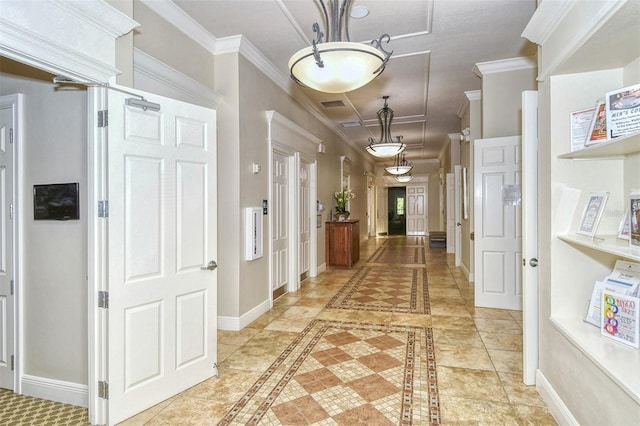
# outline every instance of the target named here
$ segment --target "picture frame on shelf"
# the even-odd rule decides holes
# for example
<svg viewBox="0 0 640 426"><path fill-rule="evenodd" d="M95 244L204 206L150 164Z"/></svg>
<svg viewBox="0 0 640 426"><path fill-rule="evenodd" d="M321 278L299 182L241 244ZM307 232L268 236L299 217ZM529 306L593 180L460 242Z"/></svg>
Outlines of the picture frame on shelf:
<svg viewBox="0 0 640 426"><path fill-rule="evenodd" d="M630 193L629 198L629 246L631 250L640 252L640 191L635 191Z"/></svg>
<svg viewBox="0 0 640 426"><path fill-rule="evenodd" d="M640 133L640 83L617 90L607 92L605 97L606 103L606 112L607 140L612 140L619 137Z"/></svg>
<svg viewBox="0 0 640 426"><path fill-rule="evenodd" d="M630 210L631 209L627 208L621 219L618 229L618 238L622 239L629 240L630 232Z"/></svg>
<svg viewBox="0 0 640 426"><path fill-rule="evenodd" d="M589 196L583 212L581 221L576 232L578 234L594 237L596 233L599 221L602 216L608 197L608 192L592 192Z"/></svg>
<svg viewBox="0 0 640 426"><path fill-rule="evenodd" d="M593 116L590 124L588 134L585 141L585 146L589 146L608 141L607 140L606 103L604 99L599 99L596 103Z"/></svg>
<svg viewBox="0 0 640 426"><path fill-rule="evenodd" d="M584 148L588 136L591 129L591 125L596 108L594 105L593 107L571 112L570 117L571 132L570 147L571 152L580 150Z"/></svg>

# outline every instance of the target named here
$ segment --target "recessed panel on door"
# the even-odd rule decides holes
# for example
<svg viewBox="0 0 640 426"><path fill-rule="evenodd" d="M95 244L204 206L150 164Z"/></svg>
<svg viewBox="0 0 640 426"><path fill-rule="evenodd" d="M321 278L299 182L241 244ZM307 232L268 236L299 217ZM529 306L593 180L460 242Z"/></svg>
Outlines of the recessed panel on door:
<svg viewBox="0 0 640 426"><path fill-rule="evenodd" d="M125 160L125 248L125 259L126 281L147 278L162 274L161 265L163 237L162 232L162 223L163 219L162 202L161 174L163 165L161 160L154 158L127 156Z"/></svg>
<svg viewBox="0 0 640 426"><path fill-rule="evenodd" d="M483 213L482 233L485 238L499 237L503 237L505 232L504 227L504 209L500 208L502 205L502 190L504 179L504 173L486 173L482 176L483 182L483 190L484 202L481 208L485 209Z"/></svg>
<svg viewBox="0 0 640 426"><path fill-rule="evenodd" d="M125 363L124 368L125 382L125 392L156 378L162 376L163 354L164 344L163 337L164 333L163 308L163 302L156 302L125 309L124 313L125 317L124 325L125 333Z"/></svg>
<svg viewBox="0 0 640 426"><path fill-rule="evenodd" d="M0 274L7 274L7 256L8 252L6 252L12 248L7 247L7 231L11 225L7 221L7 204L8 206L6 188L7 190L6 173L6 167L0 167L0 208L1 206L0 216Z"/></svg>
<svg viewBox="0 0 640 426"><path fill-rule="evenodd" d="M197 163L178 162L176 166L176 193L177 233L176 237L177 249L177 258L176 263L178 271L193 270L199 271L200 266L208 262L204 259L206 255L205 246L205 234L201 231L206 228L206 195L207 191L206 182L206 165Z"/></svg>
<svg viewBox="0 0 640 426"><path fill-rule="evenodd" d="M3 296L0 296L0 337L7 336L7 327L9 323L7 304L7 297ZM5 367L8 365L8 361L9 357L7 349L7 343L5 338L0 338L0 366Z"/></svg>
<svg viewBox="0 0 640 426"><path fill-rule="evenodd" d="M207 123L197 120L190 119L185 117L176 117L176 146L182 146L206 149L207 127Z"/></svg>
<svg viewBox="0 0 640 426"><path fill-rule="evenodd" d="M192 293L178 296L176 299L176 369L183 367L192 362L197 361L207 356L206 349L207 328L206 323L206 292L209 290L203 290Z"/></svg>
<svg viewBox="0 0 640 426"><path fill-rule="evenodd" d="M126 142L137 142L156 145L162 145L163 119L163 115L159 112L147 111L134 107L125 107L124 133Z"/></svg>
<svg viewBox="0 0 640 426"><path fill-rule="evenodd" d="M485 251L483 254L483 291L486 293L497 293L501 294L505 292L505 263L507 260L504 252L493 252Z"/></svg>

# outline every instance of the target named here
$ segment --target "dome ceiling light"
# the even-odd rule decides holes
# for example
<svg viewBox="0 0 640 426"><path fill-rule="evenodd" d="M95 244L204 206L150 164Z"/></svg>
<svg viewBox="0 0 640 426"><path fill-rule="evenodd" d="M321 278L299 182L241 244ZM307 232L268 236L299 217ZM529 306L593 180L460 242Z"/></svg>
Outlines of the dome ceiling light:
<svg viewBox="0 0 640 426"><path fill-rule="evenodd" d="M370 45L350 41L348 23L349 23L351 0L343 0L339 7L339 0L318 0L324 13L325 26L328 30L327 41L322 40L325 35L321 30L318 23L314 23L312 27L316 37L311 46L302 49L294 54L288 62L291 78L298 84L326 93L343 93L354 90L367 84L384 71L386 65L392 53L385 51L382 47L382 41L390 42L389 34L383 34L376 40L372 40ZM326 6L330 7L330 17ZM347 41L342 41L343 33Z"/></svg>
<svg viewBox="0 0 640 426"><path fill-rule="evenodd" d="M410 182L413 178L412 174L411 173L407 173L407 174L400 175L395 177L396 181L401 183L405 183Z"/></svg>
<svg viewBox="0 0 640 426"><path fill-rule="evenodd" d="M388 107L387 100L390 96L383 96L384 102L384 107L377 111L378 120L380 124L381 132L380 141L377 143L373 137L368 137L369 144L366 148L367 152L373 156L383 158L395 156L402 152L407 147L402 141L402 136L396 136L396 142L392 142L391 131L391 123L395 114L392 109Z"/></svg>
<svg viewBox="0 0 640 426"><path fill-rule="evenodd" d="M393 175L401 175L409 173L413 169L413 165L406 160L404 154L402 154L402 160L400 160L400 153L396 157L396 164L392 166L385 167L385 170L389 173Z"/></svg>

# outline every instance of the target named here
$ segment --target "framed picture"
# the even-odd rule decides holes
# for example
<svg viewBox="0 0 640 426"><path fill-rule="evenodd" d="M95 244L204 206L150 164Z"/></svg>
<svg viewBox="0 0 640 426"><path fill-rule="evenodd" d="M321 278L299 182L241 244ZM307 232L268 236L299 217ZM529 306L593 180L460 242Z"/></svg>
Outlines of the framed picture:
<svg viewBox="0 0 640 426"><path fill-rule="evenodd" d="M630 248L635 251L640 251L640 192L631 192L629 198L629 236Z"/></svg>
<svg viewBox="0 0 640 426"><path fill-rule="evenodd" d="M585 142L585 147L599 143L606 142L607 138L606 105L604 98L597 101L593 116Z"/></svg>
<svg viewBox="0 0 640 426"><path fill-rule="evenodd" d="M580 224L576 232L579 234L586 235L592 237L595 235L599 221L603 213L609 193L603 192L594 193L596 192L590 194L582 216Z"/></svg>
<svg viewBox="0 0 640 426"><path fill-rule="evenodd" d="M629 240L630 230L630 210L631 209L627 208L620 222L618 230L618 238Z"/></svg>

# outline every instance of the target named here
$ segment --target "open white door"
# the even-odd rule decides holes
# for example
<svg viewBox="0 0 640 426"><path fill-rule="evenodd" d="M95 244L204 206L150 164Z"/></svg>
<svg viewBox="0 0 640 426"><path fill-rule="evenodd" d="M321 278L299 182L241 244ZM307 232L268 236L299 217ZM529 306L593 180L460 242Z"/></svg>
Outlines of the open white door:
<svg viewBox="0 0 640 426"><path fill-rule="evenodd" d="M271 170L272 176L271 205L271 253L272 293L276 291L284 293L289 282L289 211L288 205L289 195L289 160L287 156L283 155L275 151L272 154Z"/></svg>
<svg viewBox="0 0 640 426"><path fill-rule="evenodd" d="M533 385L536 381L535 377L538 366L538 260L538 223L537 219L538 205L538 184L537 180L538 172L537 105L537 91L525 91L522 95L522 149L523 153L522 170L522 223L523 233L522 237L523 281L523 380L526 385Z"/></svg>
<svg viewBox="0 0 640 426"><path fill-rule="evenodd" d="M307 161L300 160L299 169L299 188L298 207L299 233L298 266L299 282L307 278L310 270L310 258L311 212L311 203L310 198L311 188L310 165Z"/></svg>
<svg viewBox="0 0 640 426"><path fill-rule="evenodd" d="M454 209L455 233L455 266L462 266L462 167L459 165L454 165Z"/></svg>
<svg viewBox="0 0 640 426"><path fill-rule="evenodd" d="M12 390L16 390L15 359L16 316L15 289L14 284L15 274L14 261L16 252L14 242L15 235L14 212L14 177L15 165L14 142L13 137L18 128L17 123L19 108L18 104L20 95L9 95L0 97L0 388Z"/></svg>
<svg viewBox="0 0 640 426"><path fill-rule="evenodd" d="M522 309L522 299L521 208L519 196L521 180L521 144L519 136L475 140L474 149L474 162L475 178L474 182L475 206L475 306L516 310Z"/></svg>
<svg viewBox="0 0 640 426"><path fill-rule="evenodd" d="M106 361L108 392L106 424L115 424L217 374L217 274L215 261L217 253L216 111L167 98L128 89L107 89L108 123L106 134L104 174L96 176L94 193L99 194L101 187L106 189L108 204L108 218L96 220L95 228L106 230L106 238L102 240L106 251L96 250L104 256L101 267L108 278L108 316L106 334L108 353ZM141 102L141 95L154 104Z"/></svg>
<svg viewBox="0 0 640 426"><path fill-rule="evenodd" d="M455 215L455 191L454 174L449 172L446 176L446 187L445 191L446 201L446 228L447 236L446 249L447 253L456 253L456 245L455 232L456 228Z"/></svg>

